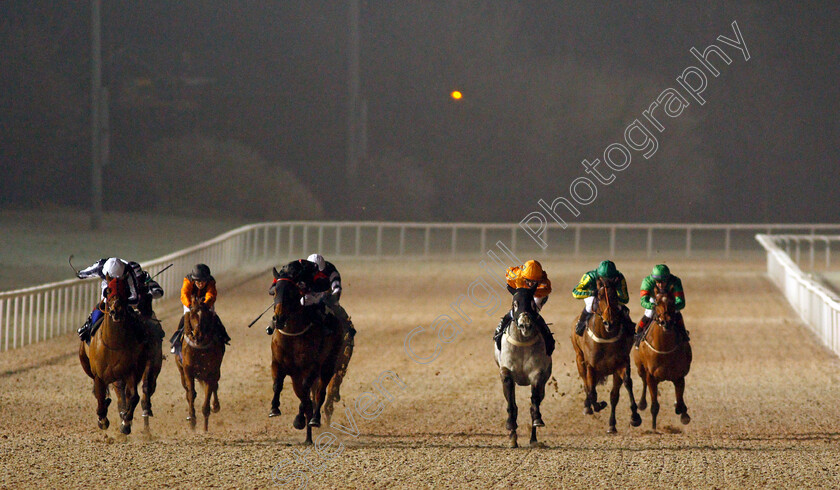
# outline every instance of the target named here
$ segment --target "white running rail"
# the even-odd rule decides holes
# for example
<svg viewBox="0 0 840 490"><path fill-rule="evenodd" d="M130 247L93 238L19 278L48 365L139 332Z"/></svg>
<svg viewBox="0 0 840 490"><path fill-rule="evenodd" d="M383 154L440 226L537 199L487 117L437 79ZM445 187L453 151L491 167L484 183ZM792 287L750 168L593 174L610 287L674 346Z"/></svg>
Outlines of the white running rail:
<svg viewBox="0 0 840 490"><path fill-rule="evenodd" d="M794 309L818 337L836 354L840 356L840 299L832 292L812 279L809 274L804 273L797 264L800 257L800 244L810 244L810 262L813 269L814 261L814 243L825 243L826 269L830 264L831 243L840 242L840 236L790 235L770 235L758 234L755 239L765 248L767 257L767 273L783 293ZM796 262L789 254L795 244Z"/></svg>
<svg viewBox="0 0 840 490"><path fill-rule="evenodd" d="M752 235L757 232L771 233L785 231L792 233L840 232L840 225L824 224L686 224L570 223L566 228L548 224L540 237L549 247L543 250L520 224L463 223L337 222L300 222L258 223L237 228L213 239L142 264L153 276L170 264L175 265L157 278L164 290L167 300L175 301L184 275L197 263L206 263L218 274L244 269L263 270L296 257L304 257L316 250L329 257L343 258L476 256L502 242L514 252L575 256L580 256L582 251L604 253L613 256L618 251L644 253L649 257L664 250L689 256L700 250L711 250L718 256L729 257L731 251L756 250ZM0 350L4 351L63 334L80 327L99 298L99 280L80 281L72 279L35 287L0 293ZM749 232L749 245L745 245L734 238Z"/></svg>

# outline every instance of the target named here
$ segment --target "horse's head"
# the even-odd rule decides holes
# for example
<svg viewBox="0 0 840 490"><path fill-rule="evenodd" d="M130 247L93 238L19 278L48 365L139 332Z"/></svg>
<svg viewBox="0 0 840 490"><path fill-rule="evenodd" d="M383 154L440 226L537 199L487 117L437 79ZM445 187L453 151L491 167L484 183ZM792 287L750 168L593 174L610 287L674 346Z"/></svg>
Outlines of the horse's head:
<svg viewBox="0 0 840 490"><path fill-rule="evenodd" d="M283 267L280 272L273 268L273 273L276 280L275 286L274 302L275 300L274 315L278 325L283 323L288 316L302 310L303 306L301 301L306 292L305 289L307 283L305 280L306 271L293 266L294 262L288 266Z"/></svg>
<svg viewBox="0 0 840 490"><path fill-rule="evenodd" d="M654 291L655 311L654 317L657 323L665 329L667 330L671 325L676 312L675 307L675 298L664 290L664 286L660 286L660 283L657 283Z"/></svg>
<svg viewBox="0 0 840 490"><path fill-rule="evenodd" d="M597 305L593 305L593 308L600 316L607 332L612 331L613 326L620 326L622 319L617 293L618 285L620 279L617 277L613 278L599 277L596 282L597 288L597 297L596 301Z"/></svg>
<svg viewBox="0 0 840 490"><path fill-rule="evenodd" d="M128 288L126 282L120 278L109 278L108 285L104 291L106 299L105 303L106 311L113 321L120 322L124 320L127 314L128 308Z"/></svg>
<svg viewBox="0 0 840 490"><path fill-rule="evenodd" d="M533 335L536 322L537 312L534 305L534 293L539 284L535 284L532 288L519 288L514 291L512 302L513 320L519 330L521 336L526 338Z"/></svg>
<svg viewBox="0 0 840 490"><path fill-rule="evenodd" d="M194 340L198 343L202 343L206 340L212 339L212 325L214 314L208 305L196 297L193 297L191 303L190 310L187 314L187 318L185 322L185 329Z"/></svg>

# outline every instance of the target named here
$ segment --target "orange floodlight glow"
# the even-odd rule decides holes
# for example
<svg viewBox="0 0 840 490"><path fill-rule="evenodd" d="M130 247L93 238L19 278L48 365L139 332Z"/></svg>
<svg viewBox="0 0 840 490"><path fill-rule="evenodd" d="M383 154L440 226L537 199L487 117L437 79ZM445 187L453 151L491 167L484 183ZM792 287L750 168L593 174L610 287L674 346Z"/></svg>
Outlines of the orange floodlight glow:
<svg viewBox="0 0 840 490"><path fill-rule="evenodd" d="M454 91L452 91L450 95L453 100L458 100L462 99L463 96L461 92L456 90Z"/></svg>

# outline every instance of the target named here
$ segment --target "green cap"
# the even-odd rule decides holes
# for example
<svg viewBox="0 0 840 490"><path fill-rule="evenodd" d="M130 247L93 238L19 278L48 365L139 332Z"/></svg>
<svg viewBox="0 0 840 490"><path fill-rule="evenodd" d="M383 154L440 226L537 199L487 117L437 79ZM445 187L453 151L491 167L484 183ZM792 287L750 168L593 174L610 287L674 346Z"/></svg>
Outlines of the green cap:
<svg viewBox="0 0 840 490"><path fill-rule="evenodd" d="M670 275L670 270L666 265L662 264L654 265L651 276L655 280L663 280L667 279Z"/></svg>
<svg viewBox="0 0 840 490"><path fill-rule="evenodd" d="M618 272L614 263L608 260L603 260L599 265L595 273L600 277L612 278L617 276Z"/></svg>

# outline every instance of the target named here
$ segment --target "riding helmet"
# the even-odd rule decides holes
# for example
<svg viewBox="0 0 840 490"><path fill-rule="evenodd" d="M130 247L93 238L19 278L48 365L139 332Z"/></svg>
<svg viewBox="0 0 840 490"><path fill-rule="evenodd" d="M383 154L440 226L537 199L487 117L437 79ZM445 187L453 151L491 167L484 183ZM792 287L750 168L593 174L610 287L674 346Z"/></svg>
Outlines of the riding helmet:
<svg viewBox="0 0 840 490"><path fill-rule="evenodd" d="M666 280L670 275L670 271L668 267L664 264L659 264L654 266L651 275L653 279L658 281L661 280Z"/></svg>
<svg viewBox="0 0 840 490"><path fill-rule="evenodd" d="M538 281L542 280L543 274L543 270L540 263L535 260L528 260L523 266L521 272L521 277L524 279L534 281Z"/></svg>
<svg viewBox="0 0 840 490"><path fill-rule="evenodd" d="M194 281L209 281L213 279L211 274L210 269L206 264L196 264L193 270L190 274L190 279Z"/></svg>
<svg viewBox="0 0 840 490"><path fill-rule="evenodd" d="M615 265L612 261L608 260L603 260L599 265L595 273L600 277L612 278L617 276L618 272Z"/></svg>

